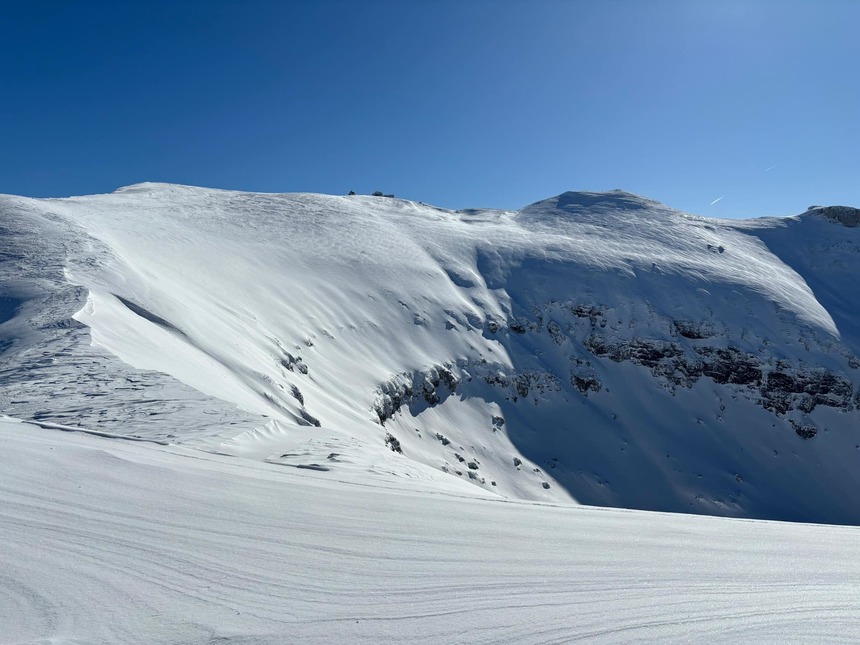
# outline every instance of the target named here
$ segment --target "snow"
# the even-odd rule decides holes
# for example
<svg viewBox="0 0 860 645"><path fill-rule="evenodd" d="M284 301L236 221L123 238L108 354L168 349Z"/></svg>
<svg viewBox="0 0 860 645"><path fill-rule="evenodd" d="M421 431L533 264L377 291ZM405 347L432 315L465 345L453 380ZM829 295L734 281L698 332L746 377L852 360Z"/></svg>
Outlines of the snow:
<svg viewBox="0 0 860 645"><path fill-rule="evenodd" d="M746 641L843 642L857 635L857 529L860 519L860 400L857 265L860 231L812 211L794 218L728 222L689 215L628 192L564 193L517 211L450 211L402 199L304 194L254 194L161 184L139 184L105 195L43 200L0 195L0 413L4 456L0 466L0 642L391 642ZM659 513L654 510L727 516L745 520Z"/></svg>
<svg viewBox="0 0 860 645"><path fill-rule="evenodd" d="M851 314L860 298L849 275L857 232L812 213L787 221L724 222L688 215L630 193L564 193L515 212L487 210L449 211L401 199L303 194L254 194L161 184L140 184L105 195L45 200L2 197L8 225L5 299L7 377L0 387L2 409L12 416L299 466L325 463L333 471L353 467L432 481L459 476L489 493L511 498L777 519L843 523L860 523L860 502L838 492L860 484L858 414L848 397L837 410L807 402L783 414L765 410L758 389L704 378L680 384L676 367L636 365L596 355L588 342L664 345L699 362L701 351L733 351L760 360L764 378L785 363L815 376L825 372L853 389L858 338ZM680 336L678 324L704 329L704 341ZM844 257L819 269L838 243ZM810 427L819 434L811 442L797 435Z"/></svg>
<svg viewBox="0 0 860 645"><path fill-rule="evenodd" d="M455 478L433 483L296 469L173 446L168 447L52 431L8 420L0 422L4 453L0 477L0 638L7 643L225 642L238 643L406 642L549 643L586 639L593 642L850 642L860 636L860 542L856 528L737 520L511 501L485 494Z"/></svg>

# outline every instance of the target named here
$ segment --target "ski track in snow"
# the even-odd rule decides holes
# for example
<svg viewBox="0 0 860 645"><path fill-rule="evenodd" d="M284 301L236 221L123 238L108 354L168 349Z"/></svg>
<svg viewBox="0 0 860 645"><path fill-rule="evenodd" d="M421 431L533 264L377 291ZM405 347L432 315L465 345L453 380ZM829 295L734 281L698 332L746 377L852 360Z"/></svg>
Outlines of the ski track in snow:
<svg viewBox="0 0 860 645"><path fill-rule="evenodd" d="M466 642L472 643L661 642L847 642L860 640L860 536L856 528L737 520L516 502L471 496L479 490L454 481L447 490L421 483L350 480L184 449L114 441L0 421L4 452L0 475L0 637L3 642L97 643Z"/></svg>

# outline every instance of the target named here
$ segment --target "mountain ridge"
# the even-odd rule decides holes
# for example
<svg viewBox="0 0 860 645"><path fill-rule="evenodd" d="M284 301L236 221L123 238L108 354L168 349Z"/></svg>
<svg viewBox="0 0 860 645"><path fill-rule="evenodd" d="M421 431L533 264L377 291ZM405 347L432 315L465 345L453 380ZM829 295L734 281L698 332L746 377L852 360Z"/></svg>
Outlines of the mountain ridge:
<svg viewBox="0 0 860 645"><path fill-rule="evenodd" d="M427 479L456 477L500 496L685 512L845 523L860 523L860 501L839 493L856 482L860 334L851 314L860 297L849 279L860 241L850 227L837 229L819 212L781 220L710 221L622 191L563 193L515 212L489 209L450 211L398 198L251 193L159 184L137 184L105 195L43 200L4 198L4 291L2 409L14 417L187 446L295 467L368 472Z"/></svg>

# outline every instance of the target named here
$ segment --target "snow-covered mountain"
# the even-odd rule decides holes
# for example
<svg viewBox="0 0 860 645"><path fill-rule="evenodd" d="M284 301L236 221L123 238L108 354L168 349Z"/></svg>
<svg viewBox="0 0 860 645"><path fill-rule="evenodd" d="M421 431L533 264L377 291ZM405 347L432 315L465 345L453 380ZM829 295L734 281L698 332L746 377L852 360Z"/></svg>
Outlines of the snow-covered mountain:
<svg viewBox="0 0 860 645"><path fill-rule="evenodd" d="M853 276L860 268L859 210L815 207L794 218L724 221L692 216L628 193L564 193L515 212L492 210L451 211L392 197L253 194L160 184L139 184L106 195L42 200L1 196L0 409L5 415L54 427L170 444L344 477L407 477L446 487L456 478L502 497L732 516L860 524L860 335L860 293Z"/></svg>

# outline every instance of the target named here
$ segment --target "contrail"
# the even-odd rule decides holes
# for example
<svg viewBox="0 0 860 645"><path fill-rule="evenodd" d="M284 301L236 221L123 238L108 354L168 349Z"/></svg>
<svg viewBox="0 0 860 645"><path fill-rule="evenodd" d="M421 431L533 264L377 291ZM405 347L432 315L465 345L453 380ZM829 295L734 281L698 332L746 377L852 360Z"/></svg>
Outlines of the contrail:
<svg viewBox="0 0 860 645"><path fill-rule="evenodd" d="M776 168L779 165L777 164L774 165L766 169L765 168L765 172L769 172Z"/></svg>
<svg viewBox="0 0 860 645"><path fill-rule="evenodd" d="M710 205L713 205L720 201L725 197L723 196L721 196L711 202Z"/></svg>

